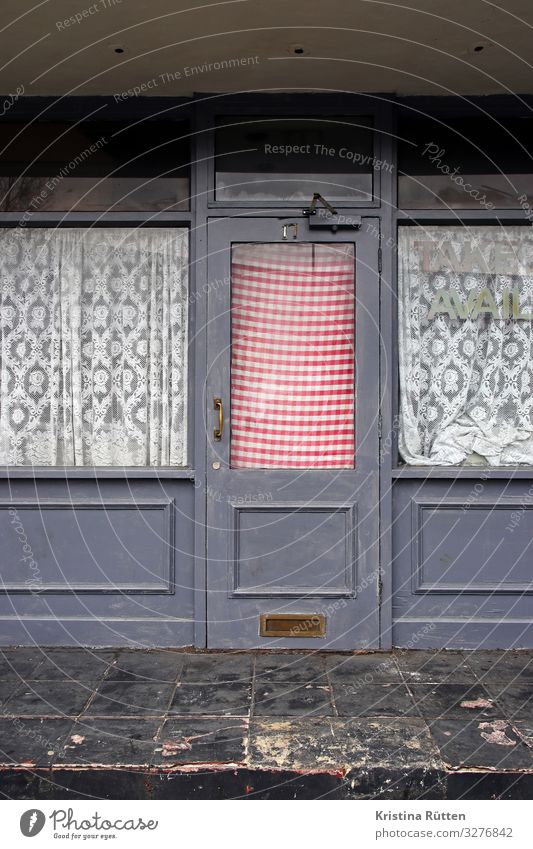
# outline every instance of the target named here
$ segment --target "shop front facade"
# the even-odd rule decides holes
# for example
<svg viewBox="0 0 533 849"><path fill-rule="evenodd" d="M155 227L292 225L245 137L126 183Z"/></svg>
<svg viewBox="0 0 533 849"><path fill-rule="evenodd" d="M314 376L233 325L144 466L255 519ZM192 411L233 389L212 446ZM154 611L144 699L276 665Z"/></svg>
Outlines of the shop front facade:
<svg viewBox="0 0 533 849"><path fill-rule="evenodd" d="M281 93L167 98L21 98L2 120L0 256L0 531L1 535L0 640L2 644L354 650L409 648L533 647L533 235L533 122L527 97L470 98Z"/></svg>

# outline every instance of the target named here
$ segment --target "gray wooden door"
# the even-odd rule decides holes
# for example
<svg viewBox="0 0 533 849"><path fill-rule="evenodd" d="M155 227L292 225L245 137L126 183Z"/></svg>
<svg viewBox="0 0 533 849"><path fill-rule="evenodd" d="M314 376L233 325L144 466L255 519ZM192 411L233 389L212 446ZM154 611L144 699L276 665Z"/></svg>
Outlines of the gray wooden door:
<svg viewBox="0 0 533 849"><path fill-rule="evenodd" d="M206 386L207 476L207 630L209 647L347 649L379 647L379 548L378 497L379 328L378 219L363 219L360 230L310 230L306 219L236 219L211 220L208 245L208 370Z"/></svg>

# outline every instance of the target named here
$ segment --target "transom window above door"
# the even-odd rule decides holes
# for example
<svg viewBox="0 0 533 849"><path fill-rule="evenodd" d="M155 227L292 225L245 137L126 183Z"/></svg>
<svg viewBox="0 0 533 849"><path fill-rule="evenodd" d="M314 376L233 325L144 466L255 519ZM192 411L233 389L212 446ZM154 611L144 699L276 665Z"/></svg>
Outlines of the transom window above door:
<svg viewBox="0 0 533 849"><path fill-rule="evenodd" d="M316 191L330 201L346 206L371 203L375 197L374 174L382 165L374 154L374 136L371 118L366 117L350 118L336 116L310 117L281 117L239 116L231 115L219 120L216 132L215 165L215 200L230 202L309 202Z"/></svg>
<svg viewBox="0 0 533 849"><path fill-rule="evenodd" d="M182 466L186 464L188 231L184 229L127 228L59 229L20 228L0 229L0 463L6 465L69 466Z"/></svg>

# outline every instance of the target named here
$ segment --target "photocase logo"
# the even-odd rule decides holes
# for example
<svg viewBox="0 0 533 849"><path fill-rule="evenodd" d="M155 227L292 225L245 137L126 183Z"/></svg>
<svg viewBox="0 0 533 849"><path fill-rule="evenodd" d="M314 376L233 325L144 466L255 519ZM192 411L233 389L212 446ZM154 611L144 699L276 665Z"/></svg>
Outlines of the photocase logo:
<svg viewBox="0 0 533 849"><path fill-rule="evenodd" d="M40 833L46 821L45 814L40 810L34 808L23 813L20 819L20 828L23 835L27 837L32 837Z"/></svg>

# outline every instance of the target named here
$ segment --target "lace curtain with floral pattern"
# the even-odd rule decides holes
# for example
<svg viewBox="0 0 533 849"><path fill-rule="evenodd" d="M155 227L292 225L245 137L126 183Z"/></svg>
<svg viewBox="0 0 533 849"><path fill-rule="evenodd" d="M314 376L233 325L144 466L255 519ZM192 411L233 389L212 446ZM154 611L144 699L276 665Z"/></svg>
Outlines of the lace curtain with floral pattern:
<svg viewBox="0 0 533 849"><path fill-rule="evenodd" d="M0 463L13 465L182 466L186 461L187 258L187 232L182 229L66 229L20 228L0 229Z"/></svg>
<svg viewBox="0 0 533 849"><path fill-rule="evenodd" d="M399 336L401 407L399 445L401 455L406 463L446 465L469 463L500 465L533 464L533 235L530 227L459 226L453 227L402 227L399 236Z"/></svg>

